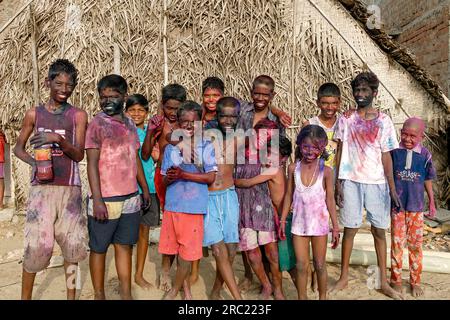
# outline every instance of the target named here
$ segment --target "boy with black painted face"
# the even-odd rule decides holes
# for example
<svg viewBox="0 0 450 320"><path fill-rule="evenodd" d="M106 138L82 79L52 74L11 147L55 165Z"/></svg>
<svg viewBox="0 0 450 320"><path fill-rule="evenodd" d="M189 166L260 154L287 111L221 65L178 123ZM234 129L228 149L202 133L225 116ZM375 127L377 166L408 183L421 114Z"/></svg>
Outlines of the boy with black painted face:
<svg viewBox="0 0 450 320"><path fill-rule="evenodd" d="M64 259L64 266L66 277L67 299L75 299L76 289L74 281L68 279L77 269L77 264L87 256L86 239L86 219L82 212L81 182L79 172L78 164L84 157L84 148L87 120L86 112L67 103L76 86L78 72L73 64L65 59L58 59L50 65L48 76L45 80L45 85L50 91L50 97L47 103L32 108L26 112L21 130L14 149L14 154L20 159L31 166L33 170L25 226L25 252L23 262L22 285L22 299L31 300L34 281L36 273L43 270L50 264L55 239L60 245ZM29 138L34 133L29 142L36 148L45 145L51 145L54 173L53 181L43 183L35 177L36 166L36 160L26 151L25 146Z"/></svg>
<svg viewBox="0 0 450 320"><path fill-rule="evenodd" d="M120 295L122 299L132 299L131 292L131 267L132 247L138 240L140 220L141 200L138 190L138 182L142 190L143 207L148 209L150 198L149 191L138 152L140 145L136 127L133 121L124 114L124 104L127 97L127 83L123 77L113 74L104 77L100 80L97 87L100 99L101 113L97 114L89 125L86 136L86 148L88 164L88 175L91 193L88 203L88 222L91 278L93 283L95 299L105 299L104 282L106 253L110 244L114 244L116 267L120 285Z"/></svg>
<svg viewBox="0 0 450 320"><path fill-rule="evenodd" d="M389 226L390 216L391 200L396 207L400 207L400 202L393 179L393 165L390 151L399 147L394 126L392 121L387 114L381 112L373 106L373 100L378 92L379 80L373 72L363 72L355 77L351 83L354 97L357 104L357 110L348 117L341 117L338 122L334 138L339 142L336 160L336 167L337 177L335 189L336 202L341 207L340 214L341 223L344 227L344 235L342 243L342 256L341 275L339 280L331 291L344 289L348 283L348 274L349 264L354 238L362 223L364 207L367 213L366 220L370 222L376 250L378 266L380 270L381 290L385 295L395 299L403 299L402 295L391 288L387 281L386 265L387 255L385 231Z"/></svg>
<svg viewBox="0 0 450 320"><path fill-rule="evenodd" d="M235 281L232 266L239 241L239 232L238 228L239 220L239 203L234 185L233 177L236 152L234 133L238 117L239 101L232 97L224 97L217 101L217 122L219 130L215 130L214 133L219 135L218 139L214 140L218 170L214 181L208 188L209 192L208 199L208 210L204 220L204 234L203 247L211 246L216 262L216 278L211 293L211 299L218 299L224 281L235 299L242 299L237 285ZM212 131L206 131L206 136Z"/></svg>

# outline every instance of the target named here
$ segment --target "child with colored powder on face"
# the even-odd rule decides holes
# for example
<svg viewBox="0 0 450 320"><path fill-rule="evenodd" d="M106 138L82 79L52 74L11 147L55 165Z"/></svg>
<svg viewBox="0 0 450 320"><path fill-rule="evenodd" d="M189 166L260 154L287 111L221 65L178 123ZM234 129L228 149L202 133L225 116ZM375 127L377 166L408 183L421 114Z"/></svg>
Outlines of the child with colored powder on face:
<svg viewBox="0 0 450 320"><path fill-rule="evenodd" d="M271 200L267 181L253 185L254 186L247 188L238 188L237 190L240 206L240 223L239 227L240 237L239 249L244 253L253 271L258 278L262 286L261 299L268 299L273 294L276 299L285 299L282 288L281 273L279 269L277 239L275 217L275 210ZM268 119L263 118L260 123L255 124L255 135L250 136L250 143L246 142L245 153L245 162L236 164L235 177L236 180L243 179L251 179L261 174L262 167L266 161L261 156L265 153L260 150L271 143L272 139L276 140L279 136L279 127L277 123ZM262 258L261 249L265 251L266 257L269 263L272 276L273 287L265 271Z"/></svg>
<svg viewBox="0 0 450 320"><path fill-rule="evenodd" d="M203 220L208 208L208 186L214 182L217 170L217 166L215 158L214 147L211 142L203 139L200 131L200 137L194 135L201 126L201 119L202 111L200 105L192 101L183 102L177 112L177 116L179 128L178 133L182 133L183 141L176 145L168 144L165 150L161 173L164 177L164 182L167 186L166 199L159 243L159 253L169 255L177 255L177 271L174 285L164 299L174 299L184 284L185 299L192 299L189 287L185 285L189 272L191 262L198 260L202 257L202 246L204 231Z"/></svg>
<svg viewBox="0 0 450 320"><path fill-rule="evenodd" d="M23 260L22 289L21 298L28 300L32 298L32 292L36 273L43 270L49 265L53 250L55 240L60 245L64 259L64 268L66 277L67 299L75 299L76 291L75 278L70 282L70 277L77 269L78 263L86 258L87 252L86 241L87 237L86 226L86 218L82 212L82 203L81 182L78 164L84 157L84 148L88 113L71 105L67 102L76 87L78 72L73 64L65 59L58 59L50 65L45 84L50 91L50 96L48 102L28 110L25 115L20 133L14 148L14 154L20 159L31 166L33 170L25 224L25 247ZM29 137L34 133L29 142L36 148L46 145L51 145L51 151L53 167L53 181L41 181L36 173L37 167L36 160L26 151L25 146Z"/></svg>
<svg viewBox="0 0 450 320"><path fill-rule="evenodd" d="M236 153L234 130L237 122L239 106L239 101L232 97L224 97L217 101L216 107L217 111L217 123L219 130L207 130L204 136L212 136L215 148L215 152L218 169L214 182L209 186L208 205L208 210L204 220L204 232L203 247L211 246L216 262L216 276L210 297L212 299L219 299L223 282L225 282L232 295L236 299L242 299L237 285L235 281L232 266L239 241L239 232L238 228L239 220L239 203L235 189L233 178L234 168Z"/></svg>
<svg viewBox="0 0 450 320"><path fill-rule="evenodd" d="M373 107L373 100L378 92L379 80L373 72L363 72L356 76L351 83L354 98L357 104L357 110L348 117L340 117L336 128L335 139L339 141L336 166L337 176L335 189L337 204L341 207L340 214L340 220L344 228L344 236L342 242L342 255L341 274L339 279L331 291L344 289L348 283L349 264L355 235L362 224L364 207L367 213L366 219L370 222L376 251L381 283L381 292L394 299L403 299L402 295L390 287L387 278L386 266L387 254L385 232L389 225L391 206L391 198L396 207L401 206L397 195L393 176L391 151L399 147L394 126L389 116Z"/></svg>
<svg viewBox="0 0 450 320"><path fill-rule="evenodd" d="M168 138L177 126L177 111L179 107L186 99L186 89L182 86L178 84L170 84L162 88L162 107L163 115L156 115L150 119L142 148L142 159L145 161L149 159L156 144L159 150L160 155L157 162L154 179L156 193L158 197L161 209L164 211L165 205L165 200L166 186L163 181L163 176L161 173L161 167L163 159L164 151L169 142ZM174 260L175 256L171 256L163 255L161 272L157 277L157 284L160 289L167 292L171 289L170 268Z"/></svg>
<svg viewBox="0 0 450 320"><path fill-rule="evenodd" d="M261 170L261 174L249 179L239 179L235 180L235 186L242 188L248 188L267 181L272 202L276 211L274 216L276 225L279 227L279 222L282 209L284 196L286 189L286 180L285 169L286 163L292 152L292 145L290 141L287 137L281 136L278 147L270 146L268 150L270 154L269 161ZM290 233L291 215L286 218L286 238L280 238L278 242L279 260L280 271L288 271L295 285L296 272L295 267L296 260L292 244L292 237ZM264 119L255 126L255 130L264 126ZM270 267L265 270L270 272ZM271 162L270 159L276 160Z"/></svg>
<svg viewBox="0 0 450 320"><path fill-rule="evenodd" d="M391 285L397 292L402 292L402 272L403 248L407 242L409 257L410 285L412 296L417 297L424 295L420 285L422 266L422 259L424 195L425 190L429 200L429 212L428 217L433 218L436 213L432 184L432 180L436 178L436 172L433 166L431 154L421 143L424 136L425 124L422 119L414 117L406 120L401 131L401 140L400 147L391 151L393 162L394 179L397 193L399 197L401 207L392 207L391 218Z"/></svg>
<svg viewBox="0 0 450 320"><path fill-rule="evenodd" d="M149 190L150 196L150 208L141 210L141 222L139 228L139 238L137 244L135 282L141 287L145 289L149 289L153 287L143 276L144 267L148 249L149 237L149 231L159 225L160 215L159 200L156 194L154 181L155 165L154 161L158 160L158 151L155 146L151 157L147 160L142 160L141 149L139 151L144 173ZM137 133L142 147L145 138L147 127L145 123L149 112L148 101L142 94L135 94L128 97L126 104L126 113L134 122L137 128ZM142 198L143 190L139 186L139 192Z"/></svg>
<svg viewBox="0 0 450 320"><path fill-rule="evenodd" d="M133 121L125 115L123 109L127 96L127 84L124 78L118 75L113 74L104 77L99 81L97 86L102 112L96 115L88 127L85 146L88 160L88 176L91 194L88 200L88 222L90 257L89 263L94 290L95 299L105 300L104 282L106 253L110 244L114 245L116 267L120 285L120 297L125 300L132 299L131 291L132 247L138 241L141 218L141 198L138 191L138 183L143 191L142 196L145 211L150 204L150 195L139 155L140 144L136 127Z"/></svg>
<svg viewBox="0 0 450 320"><path fill-rule="evenodd" d="M309 119L303 124L303 127L310 124L314 125L318 125L324 129L327 134L328 142L326 149L329 156L325 163L334 170L335 166L335 155L337 148L337 142L333 140L338 119L337 113L340 111L341 95L339 87L333 83L325 83L319 87L317 95L317 104L320 109L320 114Z"/></svg>
<svg viewBox="0 0 450 320"><path fill-rule="evenodd" d="M336 214L336 208L333 189L333 174L332 169L324 164L327 154L325 150L328 140L324 129L316 125L308 125L300 131L296 141L297 149L295 162L288 166L288 183L280 224L280 237L286 237L286 219L292 206L293 212L291 232L293 236L293 243L295 251L297 272L296 285L299 300L307 300L307 280L310 261L309 252L309 243L312 247L314 268L317 274L319 294L319 299L323 300L327 298L327 273L325 261L327 246L327 237L330 230L329 222L331 218L332 226L332 248L336 248L339 243L339 231Z"/></svg>

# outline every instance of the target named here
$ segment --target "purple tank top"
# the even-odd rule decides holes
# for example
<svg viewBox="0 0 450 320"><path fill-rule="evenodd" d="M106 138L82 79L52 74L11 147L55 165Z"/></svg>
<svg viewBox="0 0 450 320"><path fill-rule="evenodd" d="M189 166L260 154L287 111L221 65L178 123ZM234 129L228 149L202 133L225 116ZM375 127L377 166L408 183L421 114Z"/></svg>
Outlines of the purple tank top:
<svg viewBox="0 0 450 320"><path fill-rule="evenodd" d="M54 114L47 111L44 105L36 106L35 127L35 132L38 132L39 127L60 134L66 140L75 145L76 120L75 116L78 109L70 105L62 114ZM59 148L58 144L53 144L52 151L54 179L50 182L44 184L48 185L75 186L81 186L78 164L70 158ZM40 184L35 178L34 171L32 177L32 185L36 185Z"/></svg>

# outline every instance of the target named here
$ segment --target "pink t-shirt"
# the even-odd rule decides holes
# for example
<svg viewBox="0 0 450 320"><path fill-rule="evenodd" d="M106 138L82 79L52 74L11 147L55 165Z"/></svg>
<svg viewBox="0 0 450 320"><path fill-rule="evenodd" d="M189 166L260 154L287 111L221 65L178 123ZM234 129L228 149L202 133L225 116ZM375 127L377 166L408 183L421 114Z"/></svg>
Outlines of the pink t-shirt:
<svg viewBox="0 0 450 320"><path fill-rule="evenodd" d="M129 195L138 191L137 179L136 178L137 174L136 151L140 148L140 144L136 127L132 120L126 117L123 123L103 113L97 114L87 128L85 149L100 149L99 167L100 183L102 197L108 197Z"/></svg>
<svg viewBox="0 0 450 320"><path fill-rule="evenodd" d="M377 118L370 120L366 120L361 118L356 111L348 118L343 116L339 118L334 137L334 140L342 140L342 154L339 169L339 179L351 180L359 183L372 184L382 184L386 183L381 157L383 153L398 148L398 141L393 123L389 116L381 112Z"/></svg>

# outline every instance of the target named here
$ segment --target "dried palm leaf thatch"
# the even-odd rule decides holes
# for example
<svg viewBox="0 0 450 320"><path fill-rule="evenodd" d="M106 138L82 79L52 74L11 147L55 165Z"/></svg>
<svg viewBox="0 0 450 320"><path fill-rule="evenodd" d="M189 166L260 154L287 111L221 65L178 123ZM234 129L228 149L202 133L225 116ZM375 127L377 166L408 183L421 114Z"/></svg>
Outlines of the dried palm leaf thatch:
<svg viewBox="0 0 450 320"><path fill-rule="evenodd" d="M119 47L121 72L130 85L129 93L142 93L150 99L153 113L157 106L164 79L164 61L167 59L168 83L178 82L186 87L190 98L199 101L201 96L201 82L205 77L214 75L222 78L226 85L226 94L249 100L251 82L258 74L267 74L275 78L277 95L272 103L292 115L294 125L288 132L293 140L303 121L319 112L316 106L316 91L321 84L328 81L338 83L342 92L343 110L354 104L349 83L356 73L367 68L354 54L334 30L325 24L319 14L298 18L298 7L307 1L223 0L145 0L40 0L33 3L36 35L40 101L48 99L48 92L43 84L50 63L57 58L64 57L74 62L79 71L79 82L70 101L88 112L90 118L99 111L95 84L103 76L114 71L114 47ZM33 90L30 10L25 10L12 24L0 45L0 85L0 126L5 132L9 141L14 143L26 110L34 104ZM29 168L14 157L15 194L18 207L24 204L27 194ZM85 166L83 162L80 167L84 190L88 190ZM379 106L389 112L398 112L392 104ZM167 43L167 54L162 44L164 36ZM380 90L380 94L386 96L386 90ZM168 25L164 29L164 16ZM164 12L164 1L168 8ZM334 6L340 6L336 0Z"/></svg>

